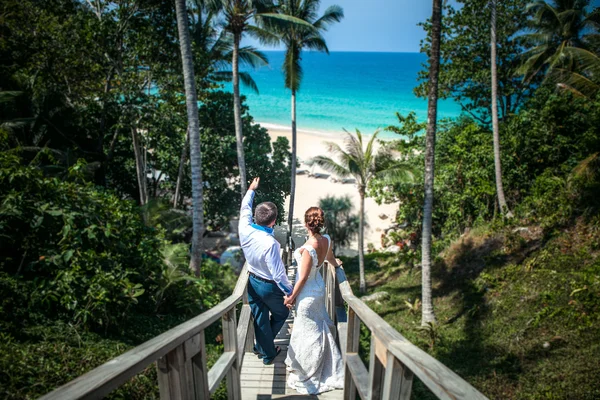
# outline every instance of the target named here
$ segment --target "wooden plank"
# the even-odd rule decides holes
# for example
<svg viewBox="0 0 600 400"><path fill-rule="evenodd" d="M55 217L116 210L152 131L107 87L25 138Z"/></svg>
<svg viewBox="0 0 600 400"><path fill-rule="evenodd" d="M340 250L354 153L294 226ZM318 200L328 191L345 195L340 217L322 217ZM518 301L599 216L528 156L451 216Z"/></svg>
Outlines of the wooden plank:
<svg viewBox="0 0 600 400"><path fill-rule="evenodd" d="M349 307L372 332L374 332L385 348L405 366L415 374L438 398L447 400L464 399L483 400L488 398L481 393L454 372L419 348L411 343L354 295L343 270L340 266L336 271L341 293Z"/></svg>
<svg viewBox="0 0 600 400"><path fill-rule="evenodd" d="M343 304L336 307L337 332L337 343L342 355L342 358L345 359L346 352L347 348L347 315L346 310Z"/></svg>
<svg viewBox="0 0 600 400"><path fill-rule="evenodd" d="M403 366L401 364L394 356L388 353L382 396L382 400L410 400L411 396L412 384L413 376L412 372Z"/></svg>
<svg viewBox="0 0 600 400"><path fill-rule="evenodd" d="M204 330L198 334L198 342L200 350L192 359L192 366L196 398L204 399L208 399L210 391L209 386L207 360L207 356Z"/></svg>
<svg viewBox="0 0 600 400"><path fill-rule="evenodd" d="M358 354L352 353L348 353L346 359L346 363L347 367L351 374L351 377L362 400L370 400L369 374L365 366L360 358ZM346 390L343 395L346 396Z"/></svg>
<svg viewBox="0 0 600 400"><path fill-rule="evenodd" d="M229 352L225 352L221 355L217 361L212 367L208 373L208 385L210 394L213 394L218 387L220 383L225 376L232 365L236 358L236 353L233 351Z"/></svg>
<svg viewBox="0 0 600 400"><path fill-rule="evenodd" d="M355 400L356 396L357 387L353 378L348 361L348 357L357 353L359 349L360 329L360 321L354 311L350 307L348 315L347 331L345 364L344 397L345 400Z"/></svg>
<svg viewBox="0 0 600 400"><path fill-rule="evenodd" d="M370 353L369 364L369 380L370 396L370 400L380 400L382 391L384 370L383 365L381 361L377 355L378 349L377 350L378 341L375 335L372 332L371 337Z"/></svg>
<svg viewBox="0 0 600 400"><path fill-rule="evenodd" d="M194 399L194 389L193 374L191 360L186 360L184 345L181 345L159 360L158 365L158 376L160 395L160 399L179 400L190 400Z"/></svg>
<svg viewBox="0 0 600 400"><path fill-rule="evenodd" d="M234 352L236 355L233 363L227 372L227 383L228 399L233 400L241 400L240 377L241 362L240 359L241 349L238 349L236 319L236 311L235 308L223 315L222 324L224 343L224 352Z"/></svg>
<svg viewBox="0 0 600 400"><path fill-rule="evenodd" d="M238 280L233 294L213 308L146 342L56 389L40 398L46 400L81 399L101 399L128 380L145 369L145 368L209 326L216 321L226 312L236 305L241 300L248 278L246 264Z"/></svg>
<svg viewBox="0 0 600 400"><path fill-rule="evenodd" d="M243 305L240 314L240 316L237 328L237 339L238 355L241 365L243 362L244 356L248 341L248 335L250 326L253 326L253 321L251 313L250 305ZM249 350L252 351L252 349Z"/></svg>

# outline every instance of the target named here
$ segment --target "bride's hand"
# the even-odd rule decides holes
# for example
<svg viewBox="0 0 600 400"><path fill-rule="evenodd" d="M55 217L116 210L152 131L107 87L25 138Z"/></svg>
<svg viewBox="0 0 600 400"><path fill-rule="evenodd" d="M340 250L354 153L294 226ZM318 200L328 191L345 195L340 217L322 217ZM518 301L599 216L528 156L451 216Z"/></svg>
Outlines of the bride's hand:
<svg viewBox="0 0 600 400"><path fill-rule="evenodd" d="M286 307L291 308L293 306L294 300L291 296L285 296L284 299L284 305L286 305Z"/></svg>

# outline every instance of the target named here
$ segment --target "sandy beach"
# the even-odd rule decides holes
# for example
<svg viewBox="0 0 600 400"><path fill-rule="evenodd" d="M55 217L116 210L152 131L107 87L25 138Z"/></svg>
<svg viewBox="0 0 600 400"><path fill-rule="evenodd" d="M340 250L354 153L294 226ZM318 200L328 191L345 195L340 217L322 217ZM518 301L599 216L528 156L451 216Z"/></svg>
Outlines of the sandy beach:
<svg viewBox="0 0 600 400"><path fill-rule="evenodd" d="M343 145L343 135L313 132L297 131L297 154L300 163L299 170L305 170L316 173L322 173L322 178L310 177L306 174L296 176L296 183L294 217L294 234L296 245L303 244L305 232L302 221L305 210L312 206L317 206L320 199L329 195L340 196L349 195L354 205L353 213L358 213L360 198L355 184L349 183L332 182L330 178L331 174L317 167L309 167L303 162L315 156L328 154L326 142L333 142ZM384 230L394 223L394 218L399 204L386 204L378 205L373 198L365 198L365 211L367 227L365 229L365 251L371 242L377 249L381 249L381 236ZM280 136L286 137L291 142L291 130L266 125L273 141ZM351 245L337 252L344 255L355 255L357 251L357 238ZM285 234L284 227L279 227L276 232L278 237ZM289 197L285 206L287 211L289 207Z"/></svg>

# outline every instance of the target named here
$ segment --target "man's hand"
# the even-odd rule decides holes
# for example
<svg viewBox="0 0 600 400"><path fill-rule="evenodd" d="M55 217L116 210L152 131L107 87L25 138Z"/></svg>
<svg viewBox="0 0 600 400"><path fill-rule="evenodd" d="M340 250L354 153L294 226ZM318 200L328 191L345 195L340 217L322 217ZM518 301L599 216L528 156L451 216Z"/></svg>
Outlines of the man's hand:
<svg viewBox="0 0 600 400"><path fill-rule="evenodd" d="M284 296L284 305L289 309L291 309L293 305L294 301L294 299L290 296Z"/></svg>
<svg viewBox="0 0 600 400"><path fill-rule="evenodd" d="M257 177L256 176L250 185L248 190L251 190L256 191L259 185L260 179L261 178Z"/></svg>

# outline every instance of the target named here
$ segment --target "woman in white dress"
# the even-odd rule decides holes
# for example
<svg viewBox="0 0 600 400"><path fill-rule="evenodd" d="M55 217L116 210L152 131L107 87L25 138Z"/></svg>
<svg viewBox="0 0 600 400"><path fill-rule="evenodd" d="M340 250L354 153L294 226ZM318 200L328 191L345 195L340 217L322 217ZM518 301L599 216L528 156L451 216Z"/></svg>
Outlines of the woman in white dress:
<svg viewBox="0 0 600 400"><path fill-rule="evenodd" d="M317 207L310 207L305 214L305 223L309 236L305 244L294 252L294 256L298 266L297 278L293 292L286 301L286 305L296 304L296 314L285 363L290 374L286 384L302 394L316 394L336 389L343 389L344 379L344 367L342 358L335 341L335 327L326 310L325 295L325 285L320 270L325 260L337 267L342 263L334 257L329 236L320 234L325 222L323 210Z"/></svg>

